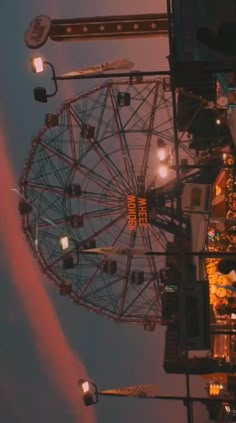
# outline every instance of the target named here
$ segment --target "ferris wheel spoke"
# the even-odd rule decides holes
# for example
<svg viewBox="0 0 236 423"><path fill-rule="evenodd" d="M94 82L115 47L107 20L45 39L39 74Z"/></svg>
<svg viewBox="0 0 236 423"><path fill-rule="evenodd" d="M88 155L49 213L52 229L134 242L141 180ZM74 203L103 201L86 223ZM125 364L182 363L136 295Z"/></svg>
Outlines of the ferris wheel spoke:
<svg viewBox="0 0 236 423"><path fill-rule="evenodd" d="M84 216L91 217L96 217L104 215L107 216L116 213L120 212L124 212L124 208L122 205L118 205L116 204L98 200L99 199L93 199L90 198L86 199L86 206L87 206L83 214ZM102 206L104 206L97 209L95 209L91 210L89 206L91 202ZM86 210L89 209L89 211Z"/></svg>
<svg viewBox="0 0 236 423"><path fill-rule="evenodd" d="M31 157L31 159L33 162L34 168L33 166L32 171L33 169L31 177L32 180L36 179L42 175L47 176L45 175L44 174L45 168L46 168L50 160L50 158L48 154L42 149L42 150L38 155L36 159L35 156Z"/></svg>
<svg viewBox="0 0 236 423"><path fill-rule="evenodd" d="M153 279L152 280L155 293L155 294L158 299L158 296L159 292L158 292L156 284L156 280L158 269L157 269L155 257L151 256L148 256L147 259L147 264L149 268L149 272L153 275ZM147 250L152 251L152 244L151 239L150 239L148 230L147 230L144 235L144 229L143 231L140 227L141 236L143 244L144 249L149 249Z"/></svg>
<svg viewBox="0 0 236 423"><path fill-rule="evenodd" d="M133 162L130 153L125 131L123 127L123 125L118 106L116 104L114 97L114 93L112 89L112 87L110 91L111 100L114 112L114 119L116 127L117 132L116 133L119 140L121 151L121 160L123 161L124 169L128 178L127 181L130 189L136 191L136 176L135 174Z"/></svg>
<svg viewBox="0 0 236 423"><path fill-rule="evenodd" d="M94 273L89 279L83 289L83 291L79 296L78 300L81 301L81 298L86 295L87 291L93 283L94 286L94 279L97 275L98 274L98 270L101 269L102 266L106 260L106 257L103 257L103 258L98 265L97 263L97 268ZM92 291L93 295L99 292L105 290L105 292L109 286L110 289L111 285L115 284L116 278L114 282L114 280L108 282L104 288L104 286L99 288L98 290L94 290ZM113 242L113 245L116 245L125 229L126 225L126 222L119 230L117 235ZM83 257L86 256L86 251L83 255ZM120 276L119 279L120 281Z"/></svg>
<svg viewBox="0 0 236 423"><path fill-rule="evenodd" d="M144 151L141 169L141 175L145 180L146 178L148 162L150 151L150 147L152 139L152 134L154 126L155 118L156 102L157 104L159 90L159 86L157 86L154 93L151 113L148 130L147 133L146 143L144 147Z"/></svg>
<svg viewBox="0 0 236 423"><path fill-rule="evenodd" d="M59 196L51 195L50 198L44 195L44 192L36 191L33 189L34 190L30 190L31 198L31 203L34 207L34 210L36 214L40 211L40 215L44 218L46 217L46 213L50 208L50 213L55 212L57 213L60 209L61 199ZM41 201L40 202L40 207L39 209L35 207L35 203L40 200L40 199L43 195L44 200L43 205ZM60 201L60 204L56 206L57 202L58 204ZM39 194L37 195L34 194Z"/></svg>
<svg viewBox="0 0 236 423"><path fill-rule="evenodd" d="M172 122L172 118L167 117L166 119L158 123L157 124L154 128L154 129L157 134L158 135L164 137L162 138L168 141L173 142L173 138L172 125L170 125L170 122ZM166 129L167 124L169 126L171 126L168 128L171 132L169 135Z"/></svg>
<svg viewBox="0 0 236 423"><path fill-rule="evenodd" d="M97 193L95 190L94 192L92 191L83 190L81 196L81 197L85 199L89 199L91 201L98 201L98 202L111 205L115 203L119 204L120 202L120 198L118 197L113 197L112 200L114 201L111 201L111 197L109 194L105 193Z"/></svg>
<svg viewBox="0 0 236 423"><path fill-rule="evenodd" d="M151 278L137 293L137 294L130 302L123 311L124 316L125 315L129 313L127 312L134 307L135 304L138 309L138 305L137 306L138 300L141 300L140 303L143 299L143 304L146 304L146 298L144 295L152 282ZM154 301L153 297L152 299L148 301L153 303ZM141 305L139 306L140 308L141 306Z"/></svg>
<svg viewBox="0 0 236 423"><path fill-rule="evenodd" d="M114 161L112 161L106 151L103 149L102 144L106 139L110 139L110 136L104 137L101 133L101 128L105 125L104 118L106 106L108 107L107 102L109 91L106 85L106 90L105 94L102 99L103 101L102 105L99 104L99 102L95 102L95 106L99 109L98 123L96 127L96 130L94 138L89 138L87 141L88 146L84 153L85 157L88 156L89 151L92 149L97 153L98 157L103 163L108 173L112 179L116 178L116 184L120 184L120 187L123 187L127 182L124 177L124 176L120 170L116 165ZM71 113L77 122L80 127L82 127L82 122L84 121L83 116L81 116L82 111L80 109L78 114L78 111L73 108L72 107ZM89 113L86 117L86 121L89 121L90 116ZM122 184L119 178L117 181L117 175L122 180ZM110 124L108 120L107 125Z"/></svg>
<svg viewBox="0 0 236 423"><path fill-rule="evenodd" d="M103 233L113 225L119 221L119 220L123 219L126 214L126 212L125 212L120 215L116 217L106 224L100 227L98 230L93 233L93 237L95 238L102 234ZM61 256L54 261L48 264L48 268L52 268L54 265L58 263L58 261L62 260L65 255L66 254L62 254ZM83 242L83 243L89 240L90 238L89 236L88 239L84 239ZM75 251L77 247L75 247L75 248L71 250L71 252ZM82 246L82 242L77 244L79 248L81 243Z"/></svg>
<svg viewBox="0 0 236 423"><path fill-rule="evenodd" d="M65 110L66 112L69 125L68 124L69 129L70 141L71 154L72 158L74 161L77 159L76 148L76 134L74 134L73 127L72 117L70 112L70 108L68 107L66 107Z"/></svg>
<svg viewBox="0 0 236 423"><path fill-rule="evenodd" d="M41 142L41 145L47 150L51 153L54 154L60 159L65 162L68 166L76 171L81 173L91 178L94 177L93 182L94 182L99 185L99 181L100 179L104 185L104 182L107 186L109 182L109 181L103 177L104 176L98 174L93 170L80 163L79 166L75 166L75 164L70 156L69 156L63 152L45 144ZM104 186L103 184L102 187Z"/></svg>
<svg viewBox="0 0 236 423"><path fill-rule="evenodd" d="M93 143L93 147L99 158L104 164L109 173L112 178L112 180L115 179L118 184L119 187L123 189L127 186L127 181L125 178L125 176L112 160L106 152L103 147L102 144L104 140L100 138L99 142L97 142ZM108 138L110 141L110 136ZM117 180L117 175L118 177L118 181Z"/></svg>
<svg viewBox="0 0 236 423"><path fill-rule="evenodd" d="M58 163L54 163L55 158L54 156L49 158L50 159L48 163L50 164L50 168L48 170L44 169L44 176L48 184L52 183L52 179L54 182L54 180L62 186L66 186L65 185L69 171L68 165L66 163L62 161L62 164L60 163L60 159L58 159Z"/></svg>
<svg viewBox="0 0 236 423"><path fill-rule="evenodd" d="M146 131L149 125L150 112L152 109L152 103L151 99L156 86L159 87L159 83L155 84L151 83L146 86L142 89L138 88L139 87L134 87L135 93L132 98L133 102L131 102L130 106L130 114L124 120L123 124L123 128L127 131L133 131L131 130L140 131ZM137 103L135 108L133 105L134 102Z"/></svg>
<svg viewBox="0 0 236 423"><path fill-rule="evenodd" d="M118 298L115 298L114 292L113 287L114 288L121 283L122 276L118 276L117 278L111 279L107 282L105 286L103 285L99 286L96 288L91 290L91 292L88 292L89 286L95 286L90 281L89 285L80 298L80 302L83 297L87 300L94 301L94 299L98 299L99 298L101 303L104 308L110 308L112 313L116 313L117 311L117 305L119 301L120 297L119 299L119 293L117 296Z"/></svg>
<svg viewBox="0 0 236 423"><path fill-rule="evenodd" d="M92 288L89 292L88 288L83 295L82 298L87 300L85 301L91 301L91 303L96 302L99 300L99 302L104 310L109 310L109 313L115 315L117 312L117 305L119 301L119 294L115 294L116 291L117 293L117 287L119 287L122 278L121 277L117 277L115 278L109 279L106 284L102 286L98 286L98 287L94 289L94 285L90 283L90 287Z"/></svg>
<svg viewBox="0 0 236 423"><path fill-rule="evenodd" d="M66 155L70 157L68 154L68 150L67 147L70 143L71 142L70 137L70 133L68 130L68 125L65 125L62 121L59 125L54 128L50 128L50 132L45 132L40 136L39 140L39 144L44 146L45 149L45 145L49 146L54 146L54 150ZM62 112L62 118L65 116L64 109ZM63 147L65 151L63 151ZM51 130L54 129L54 131Z"/></svg>
<svg viewBox="0 0 236 423"><path fill-rule="evenodd" d="M52 223L57 226L59 226L65 224L66 221L64 217L60 217L62 218L53 219L52 221L48 221L48 222L43 220L40 224L40 221L38 224L38 228L41 229L46 228L50 228L52 225Z"/></svg>
<svg viewBox="0 0 236 423"><path fill-rule="evenodd" d="M154 292L155 292L157 302L160 295L160 293L157 286L157 277L159 269L157 268L157 264L154 256L149 256L148 259L148 261L150 272L154 276L152 280ZM142 234L142 239L144 248L146 248L150 251L152 251L152 241L150 236L149 227L148 227L145 234L144 233L142 229L140 227ZM163 249L165 250L165 246L162 247L164 247Z"/></svg>
<svg viewBox="0 0 236 423"><path fill-rule="evenodd" d="M92 181L95 184L99 186L103 189L106 189L106 192L110 192L113 193L112 198L114 194L116 194L120 195L122 192L119 188L114 182L114 180L110 180L106 179L103 175L101 175L91 168L89 168L84 164L80 164L76 169L76 171Z"/></svg>
<svg viewBox="0 0 236 423"><path fill-rule="evenodd" d="M47 192L54 193L60 195L64 195L64 191L61 187L57 186L50 185L48 184L44 184L34 183L29 181L27 184L28 187L37 191L42 192Z"/></svg>
<svg viewBox="0 0 236 423"><path fill-rule="evenodd" d="M122 206L118 206L116 207L104 208L97 210L85 212L83 215L86 219L95 219L103 217L107 217L107 216L112 214L113 216L118 213L120 213L124 211L124 209Z"/></svg>
<svg viewBox="0 0 236 423"><path fill-rule="evenodd" d="M121 315L123 314L123 310L126 297L126 294L128 289L129 279L128 274L129 276L132 262L132 257L130 256L128 257L127 258L126 265L125 269L123 286L122 291L120 302L119 311L119 315ZM129 248L134 248L136 239L137 233L136 231L133 231L130 233Z"/></svg>
<svg viewBox="0 0 236 423"><path fill-rule="evenodd" d="M144 249L146 249L150 251L152 251L152 244L149 235L148 229L147 227L145 231L143 228L140 228L140 232L143 245ZM152 256L148 256L147 259L150 272L156 274L157 272L155 261L155 258Z"/></svg>
<svg viewBox="0 0 236 423"><path fill-rule="evenodd" d="M55 166L52 160L52 157L45 150L41 149L39 156L40 156L40 159L36 160L33 161L33 170L29 176L27 183L35 183L36 181L42 183L45 187L48 185L55 185L55 182L62 184L63 182L63 178L64 168L66 167L55 168Z"/></svg>
<svg viewBox="0 0 236 423"><path fill-rule="evenodd" d="M163 250L165 250L166 244L168 241L167 237L165 235L164 231L161 229L158 230L158 234L156 230L154 232L154 228L150 225L150 228L149 228L152 234L154 240L160 245Z"/></svg>
<svg viewBox="0 0 236 423"><path fill-rule="evenodd" d="M56 148L52 145L49 146L47 143L42 140L40 144L45 150L49 152L53 155L57 157L58 159L62 160L65 164L69 166L69 168L73 167L74 163L73 159L67 154L58 148Z"/></svg>
<svg viewBox="0 0 236 423"><path fill-rule="evenodd" d="M105 178L104 175L102 175L96 172L95 169L91 169L84 164L81 164L78 169L75 170L80 173L84 175L87 179L94 183L98 183L99 181L99 186L107 192L109 192L113 193L112 197L115 195L120 196L124 190L124 186L120 186L120 187L116 184L116 180L114 178L110 180L110 179Z"/></svg>
<svg viewBox="0 0 236 423"><path fill-rule="evenodd" d="M88 279L85 284L82 288L80 293L78 294L77 295L77 299L78 305L81 302L90 286L93 282L95 277L100 273L100 268L104 262L105 261L104 257L103 259L101 259L94 272L93 275L89 278Z"/></svg>

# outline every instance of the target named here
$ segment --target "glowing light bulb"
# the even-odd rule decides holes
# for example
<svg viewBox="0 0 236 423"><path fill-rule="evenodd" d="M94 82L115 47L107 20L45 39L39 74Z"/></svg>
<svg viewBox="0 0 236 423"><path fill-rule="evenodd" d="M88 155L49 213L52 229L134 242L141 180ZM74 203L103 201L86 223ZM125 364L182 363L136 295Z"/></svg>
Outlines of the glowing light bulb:
<svg viewBox="0 0 236 423"><path fill-rule="evenodd" d="M161 165L158 170L159 172L159 176L162 178L166 178L168 174L168 167L165 165Z"/></svg>

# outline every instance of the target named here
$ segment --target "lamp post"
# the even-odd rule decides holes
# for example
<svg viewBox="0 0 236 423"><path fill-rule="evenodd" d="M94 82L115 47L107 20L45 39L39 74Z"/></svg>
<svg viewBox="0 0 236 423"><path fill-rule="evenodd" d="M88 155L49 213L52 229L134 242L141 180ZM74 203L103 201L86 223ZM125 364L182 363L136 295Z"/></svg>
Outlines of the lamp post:
<svg viewBox="0 0 236 423"><path fill-rule="evenodd" d="M90 254L94 255L115 256L127 256L131 257L152 256L195 256L205 258L209 257L214 258L224 258L235 257L235 252L228 252L196 251L179 251L181 250L173 251L151 251L143 249L135 248L124 247L114 246L108 246L92 248L88 248L84 249L79 247L77 240L73 239L67 235L62 235L59 240L62 250L67 250L69 245L70 240L74 243L79 254Z"/></svg>
<svg viewBox="0 0 236 423"><path fill-rule="evenodd" d="M97 72L91 71L92 67L83 69L77 72L71 72L67 74L59 76L56 73L54 65L50 61L45 61L40 57L33 57L31 60L31 68L34 73L40 73L44 71L44 65L49 66L52 72L52 79L54 83L55 88L53 92L49 94L45 91L47 90L43 87L36 87L34 90L34 96L35 100L39 102L46 103L48 98L55 96L58 90L58 86L57 81L62 80L62 81L69 80L99 79L112 78L129 78L131 83L137 81L141 81L143 77L148 76L166 76L171 74L168 70L164 71L137 71L115 72L111 72L107 74L103 72ZM124 65L123 69L129 69ZM103 65L97 65L98 67Z"/></svg>
<svg viewBox="0 0 236 423"><path fill-rule="evenodd" d="M140 71L136 70L138 71L122 72L112 72L108 74L99 73L89 74L83 74L85 75L80 74L56 76L56 80L69 80L88 79L117 78L130 78L132 81L132 78L140 78L146 76L163 76L170 75L170 73L168 70L160 71Z"/></svg>
<svg viewBox="0 0 236 423"><path fill-rule="evenodd" d="M210 397L191 397L188 389L185 395L160 395L158 392L160 388L156 385L137 385L119 388L110 389L106 390L98 390L97 385L93 382L88 381L83 379L78 381L79 386L82 398L86 406L89 406L97 404L101 396L114 397L130 397L142 399L153 399L167 401L180 401L186 406L187 410L187 423L193 423L192 406L194 402L201 403L205 405L216 404L220 404L224 402L228 404L232 404L236 402L228 397L224 397L217 390L214 395L210 395Z"/></svg>
<svg viewBox="0 0 236 423"><path fill-rule="evenodd" d="M44 71L44 65L49 66L51 70L52 74L52 79L54 83L54 91L51 93L47 93L46 89L43 87L36 87L34 90L34 98L37 102L46 103L47 103L47 98L55 96L58 90L57 80L56 76L55 69L52 63L45 61L40 57L35 57L31 59L31 67L33 72L36 73L40 73Z"/></svg>

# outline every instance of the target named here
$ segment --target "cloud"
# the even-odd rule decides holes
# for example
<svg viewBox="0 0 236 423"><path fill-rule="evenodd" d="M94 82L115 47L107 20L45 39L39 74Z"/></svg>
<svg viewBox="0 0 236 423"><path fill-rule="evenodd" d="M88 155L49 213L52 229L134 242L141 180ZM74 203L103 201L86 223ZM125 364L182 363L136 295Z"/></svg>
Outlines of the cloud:
<svg viewBox="0 0 236 423"><path fill-rule="evenodd" d="M36 262L32 255L21 230L17 213L17 200L9 189L15 186L15 181L5 147L3 133L0 133L0 163L2 183L1 188L0 219L0 226L6 254L16 293L21 300L33 332L35 342L38 353L48 372L66 399L79 422L88 423L94 423L95 419L93 409L89 408L85 408L79 396L77 381L79 378L86 377L86 370L80 359L72 352L67 339L63 332L51 301L46 291L42 282L42 278Z"/></svg>

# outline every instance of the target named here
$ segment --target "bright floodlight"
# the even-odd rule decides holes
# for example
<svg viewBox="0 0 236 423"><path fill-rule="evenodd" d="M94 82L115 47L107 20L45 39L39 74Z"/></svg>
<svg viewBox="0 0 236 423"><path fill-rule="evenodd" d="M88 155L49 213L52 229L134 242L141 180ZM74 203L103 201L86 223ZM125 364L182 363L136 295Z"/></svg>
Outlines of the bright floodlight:
<svg viewBox="0 0 236 423"><path fill-rule="evenodd" d="M84 394L88 393L89 391L90 393L90 385L88 381L81 381L81 388Z"/></svg>
<svg viewBox="0 0 236 423"><path fill-rule="evenodd" d="M166 178L168 174L168 166L164 165L161 165L158 170L159 174L160 177L162 178Z"/></svg>
<svg viewBox="0 0 236 423"><path fill-rule="evenodd" d="M231 412L231 409L229 405L225 405L225 409L228 414Z"/></svg>
<svg viewBox="0 0 236 423"><path fill-rule="evenodd" d="M86 406L90 406L96 404L98 401L98 393L96 385L93 383L83 379L81 379L78 381L82 394L84 403Z"/></svg>
<svg viewBox="0 0 236 423"><path fill-rule="evenodd" d="M216 120L216 124L219 125L221 124L221 121L218 117Z"/></svg>
<svg viewBox="0 0 236 423"><path fill-rule="evenodd" d="M160 148L159 150L158 148L157 154L160 161L164 161L166 158L166 149L164 148Z"/></svg>
<svg viewBox="0 0 236 423"><path fill-rule="evenodd" d="M43 61L41 57L35 57L31 59L31 63L32 71L35 73L39 73L44 71L44 65Z"/></svg>
<svg viewBox="0 0 236 423"><path fill-rule="evenodd" d="M65 250L69 248L69 240L68 236L62 236L59 241L61 246L62 250Z"/></svg>
<svg viewBox="0 0 236 423"><path fill-rule="evenodd" d="M158 138L157 141L157 155L159 160L161 161L165 161L167 157L168 153L168 148L164 140L160 138Z"/></svg>

